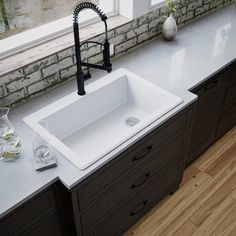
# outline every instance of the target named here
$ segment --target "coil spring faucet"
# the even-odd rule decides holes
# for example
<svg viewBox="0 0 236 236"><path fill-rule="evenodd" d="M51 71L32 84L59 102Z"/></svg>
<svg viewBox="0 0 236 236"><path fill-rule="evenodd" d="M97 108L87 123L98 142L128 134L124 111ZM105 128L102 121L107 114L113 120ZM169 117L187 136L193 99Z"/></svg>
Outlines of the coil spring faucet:
<svg viewBox="0 0 236 236"><path fill-rule="evenodd" d="M90 78L91 76L89 72L89 68L94 68L104 70L106 70L109 74L112 70L112 65L110 61L110 45L108 41L107 25L106 20L107 20L107 16L94 4L89 2L83 2L79 4L78 4L75 9L73 15L73 25L74 35L75 49L76 57L77 75L78 95L85 95L84 82L85 78ZM80 45L79 31L78 18L79 12L84 9L90 9L96 12L104 23L105 27L105 40L104 44L98 42L90 41L85 42L81 44ZM103 64L101 65L97 64L93 64L81 61L81 51L80 49L83 44L87 44L90 43L95 44L103 46ZM87 67L88 72L86 76L82 70L82 66Z"/></svg>

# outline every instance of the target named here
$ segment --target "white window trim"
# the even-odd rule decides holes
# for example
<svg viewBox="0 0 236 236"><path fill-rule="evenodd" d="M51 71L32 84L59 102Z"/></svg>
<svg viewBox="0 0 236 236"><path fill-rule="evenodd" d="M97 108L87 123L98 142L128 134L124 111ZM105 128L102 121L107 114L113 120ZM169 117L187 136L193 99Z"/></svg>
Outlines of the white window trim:
<svg viewBox="0 0 236 236"><path fill-rule="evenodd" d="M160 1L159 3L152 5L150 0L150 10L154 10L155 9L163 6L166 5L165 0Z"/></svg>
<svg viewBox="0 0 236 236"><path fill-rule="evenodd" d="M151 0L119 0L119 14L123 16L127 17L130 19L134 19L141 16L146 14L151 11L157 8L165 5L165 1L163 0L162 0L158 3L154 5L152 5Z"/></svg>
<svg viewBox="0 0 236 236"><path fill-rule="evenodd" d="M72 24L73 26L72 15L68 16L60 19L29 30L17 34L9 37L5 39L0 40L0 60L1 60L28 49L44 43L72 32L73 31ZM83 10L80 14L80 27L82 28L99 21L99 17L97 17L93 11L88 11L85 15ZM114 2L114 8L112 12L105 12L108 17L114 16L118 13L118 9L117 0L113 0Z"/></svg>
<svg viewBox="0 0 236 236"><path fill-rule="evenodd" d="M37 27L4 39L0 40L0 60L4 59L31 48L33 48L42 44L61 37L70 33L73 31L72 26L72 14L71 16L65 17L50 23ZM108 17L114 16L118 14L126 17L131 20L146 14L151 11L160 6L165 5L164 1L154 5L151 4L151 0L111 0L114 1L114 8L112 12L106 12ZM98 21L99 17L94 17L88 20L84 15L83 17L83 10L80 14L80 27L82 28L92 24ZM94 12L88 11L90 15Z"/></svg>

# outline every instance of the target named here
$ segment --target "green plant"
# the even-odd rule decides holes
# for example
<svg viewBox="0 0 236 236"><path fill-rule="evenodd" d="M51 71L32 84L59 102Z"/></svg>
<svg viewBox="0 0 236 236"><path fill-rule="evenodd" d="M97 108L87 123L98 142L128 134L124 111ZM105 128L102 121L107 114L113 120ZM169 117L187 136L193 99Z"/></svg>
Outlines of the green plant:
<svg viewBox="0 0 236 236"><path fill-rule="evenodd" d="M170 0L165 0L166 3L168 8L167 12L168 16L172 13L173 15L174 11L175 13L179 5L180 1Z"/></svg>
<svg viewBox="0 0 236 236"><path fill-rule="evenodd" d="M8 30L9 28L9 26L7 16L5 5L4 0L0 0L0 9L2 16L3 20L2 18L3 23Z"/></svg>

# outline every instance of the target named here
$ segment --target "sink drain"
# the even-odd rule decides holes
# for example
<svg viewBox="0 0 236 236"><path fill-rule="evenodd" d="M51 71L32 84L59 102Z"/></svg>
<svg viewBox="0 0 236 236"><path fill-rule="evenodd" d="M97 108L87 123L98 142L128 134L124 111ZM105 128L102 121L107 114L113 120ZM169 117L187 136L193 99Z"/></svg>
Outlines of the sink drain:
<svg viewBox="0 0 236 236"><path fill-rule="evenodd" d="M125 124L131 127L134 126L138 123L139 123L139 119L138 119L134 117L129 117L131 118L126 119L125 123L127 123Z"/></svg>

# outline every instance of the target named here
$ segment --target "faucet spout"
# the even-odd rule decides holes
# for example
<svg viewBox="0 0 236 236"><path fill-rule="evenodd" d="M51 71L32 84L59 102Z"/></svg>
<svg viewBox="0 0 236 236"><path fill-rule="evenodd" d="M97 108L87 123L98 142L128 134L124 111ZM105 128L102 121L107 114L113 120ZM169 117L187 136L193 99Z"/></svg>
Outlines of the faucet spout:
<svg viewBox="0 0 236 236"><path fill-rule="evenodd" d="M104 70L106 70L109 74L112 70L112 65L110 59L110 45L108 39L107 24L106 19L107 21L107 17L95 4L88 2L84 2L77 5L74 11L73 18L73 23L74 37L75 47L76 59L77 73L76 75L77 79L78 91L78 95L84 95L86 94L84 86L84 81L86 77L86 76L83 71L82 66L84 66L88 68L94 68ZM98 42L94 42L90 41L84 43L90 43L101 44L103 47L103 64L101 65L93 64L85 62L82 62L81 57L81 52L80 48L82 44L80 44L79 29L78 18L79 12L84 9L90 9L96 12L104 23L105 27L105 39L104 44L102 44Z"/></svg>

